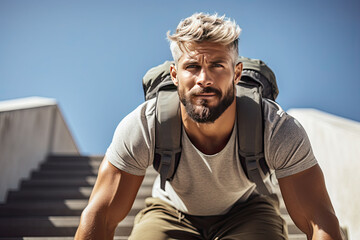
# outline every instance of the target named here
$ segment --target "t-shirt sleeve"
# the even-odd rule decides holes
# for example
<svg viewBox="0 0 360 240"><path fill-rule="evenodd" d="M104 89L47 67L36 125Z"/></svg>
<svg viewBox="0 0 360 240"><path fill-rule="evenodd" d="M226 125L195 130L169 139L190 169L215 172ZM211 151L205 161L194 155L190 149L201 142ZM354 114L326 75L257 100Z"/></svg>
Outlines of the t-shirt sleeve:
<svg viewBox="0 0 360 240"><path fill-rule="evenodd" d="M270 168L274 169L277 178L281 178L301 172L317 164L317 161L313 153L309 139L304 129L297 120L283 111L280 106L273 102L267 102L268 106L266 107L265 114L267 118L265 121L265 140L264 144L265 148L265 157Z"/></svg>
<svg viewBox="0 0 360 240"><path fill-rule="evenodd" d="M153 148L151 139L153 135L152 119L154 114L151 114L151 108L150 110L147 102L140 106L124 118L118 125L116 129L111 143L106 152L106 159L113 165L119 169L131 174L140 176L144 175L148 166L152 164L153 157Z"/></svg>

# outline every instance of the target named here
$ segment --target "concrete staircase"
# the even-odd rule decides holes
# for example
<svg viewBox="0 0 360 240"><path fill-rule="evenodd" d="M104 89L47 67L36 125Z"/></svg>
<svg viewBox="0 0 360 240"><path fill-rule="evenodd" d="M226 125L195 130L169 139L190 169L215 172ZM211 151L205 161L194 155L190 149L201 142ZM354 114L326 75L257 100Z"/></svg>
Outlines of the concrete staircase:
<svg viewBox="0 0 360 240"><path fill-rule="evenodd" d="M103 157L71 156L51 156L44 163L40 165L39 169L33 172L29 180L22 181L19 191L9 191L6 204L0 204L0 239L19 239L36 240L34 239L63 240L72 239L76 231L80 218L80 214L85 207L96 179L97 171ZM153 169L149 169L130 213L118 226L116 230L115 239L120 240L126 239L131 231L134 217L139 210L144 207L144 199L151 194L152 184L157 174ZM305 236L293 223L289 217L282 201L281 202L281 212L288 224L288 227L290 240L306 240Z"/></svg>

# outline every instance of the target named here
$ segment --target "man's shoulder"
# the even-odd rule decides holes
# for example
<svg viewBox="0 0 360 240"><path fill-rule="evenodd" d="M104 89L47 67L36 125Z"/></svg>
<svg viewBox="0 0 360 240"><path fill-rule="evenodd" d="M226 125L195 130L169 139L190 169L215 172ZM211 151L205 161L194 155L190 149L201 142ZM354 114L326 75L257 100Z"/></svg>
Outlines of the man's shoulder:
<svg viewBox="0 0 360 240"><path fill-rule="evenodd" d="M155 119L155 99L151 99L142 103L131 112L124 117L119 123L116 129L116 133L123 133L120 135L125 136L128 134L127 139L135 135L130 133L136 131L136 129L149 129L153 128L154 123Z"/></svg>
<svg viewBox="0 0 360 240"><path fill-rule="evenodd" d="M265 158L269 167L275 169L277 178L285 177L297 173L315 165L317 162L312 151L310 142L304 129L296 119L284 111L279 104L271 100L265 99L263 100L264 122L264 150Z"/></svg>
<svg viewBox="0 0 360 240"><path fill-rule="evenodd" d="M155 114L155 110L156 100L155 98L148 100L140 104L133 112L133 114L139 114L144 117L153 116Z"/></svg>
<svg viewBox="0 0 360 240"><path fill-rule="evenodd" d="M286 113L278 103L272 100L263 98L262 100L263 114L264 121L269 124L274 123L282 119L287 117L287 115Z"/></svg>
<svg viewBox="0 0 360 240"><path fill-rule="evenodd" d="M154 128L154 112L155 100L149 100L139 105L135 110L134 110L121 120L116 129L111 143L106 153L107 158L113 165L122 170L129 173L140 176L145 174L145 169L151 164L154 146L153 142Z"/></svg>
<svg viewBox="0 0 360 240"><path fill-rule="evenodd" d="M299 122L294 118L290 115L286 113L278 103L272 100L268 99L263 99L263 114L264 128L265 138L274 136L275 132L278 135L288 135L293 133L297 133L304 132ZM281 136L284 137L286 136Z"/></svg>
<svg viewBox="0 0 360 240"><path fill-rule="evenodd" d="M139 121L137 120L145 121L143 120L151 121L153 115L154 117L155 113L155 107L156 99L151 99L144 102L137 106L134 110L127 114L121 122L128 121Z"/></svg>

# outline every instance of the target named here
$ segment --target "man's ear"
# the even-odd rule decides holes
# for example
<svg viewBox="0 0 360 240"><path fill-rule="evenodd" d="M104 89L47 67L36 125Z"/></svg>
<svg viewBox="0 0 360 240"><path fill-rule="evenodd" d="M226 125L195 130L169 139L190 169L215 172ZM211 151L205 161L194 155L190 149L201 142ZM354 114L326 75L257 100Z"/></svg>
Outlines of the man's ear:
<svg viewBox="0 0 360 240"><path fill-rule="evenodd" d="M173 82L175 86L178 86L177 74L177 70L175 64L171 64L173 65L170 65L170 75Z"/></svg>
<svg viewBox="0 0 360 240"><path fill-rule="evenodd" d="M236 85L239 82L241 78L242 69L243 71L243 66L242 62L239 62L235 67L235 75L234 80Z"/></svg>

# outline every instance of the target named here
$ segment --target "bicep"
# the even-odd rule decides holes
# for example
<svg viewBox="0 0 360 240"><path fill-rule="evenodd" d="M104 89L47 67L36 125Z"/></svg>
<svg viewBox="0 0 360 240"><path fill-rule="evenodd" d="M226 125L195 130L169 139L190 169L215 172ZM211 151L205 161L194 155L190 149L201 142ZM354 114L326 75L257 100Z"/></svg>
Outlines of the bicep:
<svg viewBox="0 0 360 240"><path fill-rule="evenodd" d="M144 176L138 176L130 174L120 170L112 165L105 157L100 166L98 176L89 200L88 208L104 213L109 221L114 224L122 220L128 213L131 208L137 194L139 188L143 180Z"/></svg>
<svg viewBox="0 0 360 240"><path fill-rule="evenodd" d="M310 237L314 230L319 229L327 229L331 224L333 227L333 220L337 221L329 196L327 192L323 174L318 164L312 167L299 173L279 179L279 184L284 201L288 211L295 224Z"/></svg>

